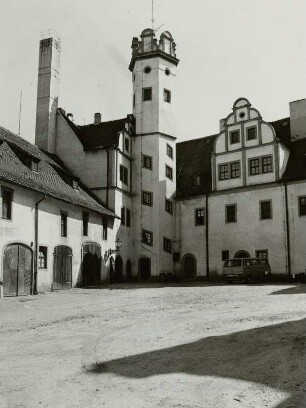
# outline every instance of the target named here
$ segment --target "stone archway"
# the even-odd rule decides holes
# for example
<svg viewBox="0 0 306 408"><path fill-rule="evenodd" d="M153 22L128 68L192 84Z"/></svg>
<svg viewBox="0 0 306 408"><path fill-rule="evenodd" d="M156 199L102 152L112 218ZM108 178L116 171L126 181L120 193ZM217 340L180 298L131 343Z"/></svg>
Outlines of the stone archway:
<svg viewBox="0 0 306 408"><path fill-rule="evenodd" d="M248 258L252 256L246 251L244 250L238 250L240 251L237 251L234 257L235 258Z"/></svg>
<svg viewBox="0 0 306 408"><path fill-rule="evenodd" d="M196 257L192 254L188 253L190 254L185 254L181 261L182 274L182 278L188 280L192 280L196 278L197 272L197 262Z"/></svg>

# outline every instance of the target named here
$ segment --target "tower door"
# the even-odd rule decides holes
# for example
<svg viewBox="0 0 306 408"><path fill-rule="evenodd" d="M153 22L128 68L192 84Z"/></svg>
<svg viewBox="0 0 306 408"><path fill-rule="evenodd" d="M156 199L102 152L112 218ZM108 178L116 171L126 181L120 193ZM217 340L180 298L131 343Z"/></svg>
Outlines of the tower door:
<svg viewBox="0 0 306 408"><path fill-rule="evenodd" d="M31 249L24 245L20 244L13 244L6 247L4 251L3 264L3 276L4 296L31 295L32 279L33 255Z"/></svg>
<svg viewBox="0 0 306 408"><path fill-rule="evenodd" d="M82 287L89 286L98 286L100 282L101 260L101 248L98 244L94 243L87 243L83 245L82 276Z"/></svg>
<svg viewBox="0 0 306 408"><path fill-rule="evenodd" d="M149 280L151 276L151 260L152 259L143 257L139 259L139 278L143 280Z"/></svg>
<svg viewBox="0 0 306 408"><path fill-rule="evenodd" d="M54 259L53 282L53 290L66 290L72 288L72 251L70 247L64 246L56 246L54 252Z"/></svg>

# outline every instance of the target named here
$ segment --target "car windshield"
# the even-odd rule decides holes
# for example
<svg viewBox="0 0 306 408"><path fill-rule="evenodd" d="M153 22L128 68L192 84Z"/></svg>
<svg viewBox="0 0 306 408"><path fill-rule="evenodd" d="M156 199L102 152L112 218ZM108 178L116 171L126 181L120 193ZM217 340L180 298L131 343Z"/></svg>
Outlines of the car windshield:
<svg viewBox="0 0 306 408"><path fill-rule="evenodd" d="M224 265L226 267L240 267L241 265L241 260L239 259L230 259L232 260L227 260Z"/></svg>

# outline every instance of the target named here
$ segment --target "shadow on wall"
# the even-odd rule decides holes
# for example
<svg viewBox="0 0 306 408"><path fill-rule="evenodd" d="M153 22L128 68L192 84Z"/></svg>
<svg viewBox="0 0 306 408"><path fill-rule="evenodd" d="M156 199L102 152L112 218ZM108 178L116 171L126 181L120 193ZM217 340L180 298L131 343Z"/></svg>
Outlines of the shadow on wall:
<svg viewBox="0 0 306 408"><path fill-rule="evenodd" d="M183 373L201 376L209 376L222 377L263 384L290 394L290 398L280 404L277 408L300 407L305 406L303 383L306 365L305 361L306 353L306 319L296 321L292 321L271 326L252 329L223 336L207 337L195 342L118 359L98 363L84 368L88 373L98 375L106 373L113 373L121 376L135 378L144 378L159 375L177 373Z"/></svg>

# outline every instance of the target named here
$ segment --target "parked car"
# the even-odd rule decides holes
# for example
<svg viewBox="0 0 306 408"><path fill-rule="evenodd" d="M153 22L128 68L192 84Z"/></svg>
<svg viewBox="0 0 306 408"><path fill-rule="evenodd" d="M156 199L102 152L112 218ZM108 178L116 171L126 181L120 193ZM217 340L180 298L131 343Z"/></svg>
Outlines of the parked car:
<svg viewBox="0 0 306 408"><path fill-rule="evenodd" d="M236 281L243 281L247 283L251 283L254 281L267 281L271 275L271 269L269 263L267 259L257 258L233 258L225 261L223 267L222 274L224 279L229 283Z"/></svg>

